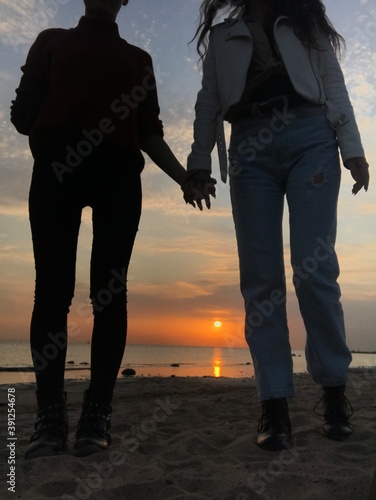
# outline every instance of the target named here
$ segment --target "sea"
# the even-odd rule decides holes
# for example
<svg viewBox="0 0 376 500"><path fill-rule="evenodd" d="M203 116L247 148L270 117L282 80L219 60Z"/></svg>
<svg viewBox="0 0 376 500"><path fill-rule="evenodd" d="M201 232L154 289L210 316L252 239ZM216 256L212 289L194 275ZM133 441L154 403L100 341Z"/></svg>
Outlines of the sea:
<svg viewBox="0 0 376 500"><path fill-rule="evenodd" d="M123 377L122 371L129 368L135 370L136 376L145 377L157 376L162 377L220 377L245 378L254 376L254 369L248 348L205 347L197 346L139 345L126 345L125 353L118 376ZM30 383L35 381L32 365L29 341L0 341L0 384ZM84 343L71 342L68 347L66 362L65 379L71 379L88 380L90 376L90 342ZM351 367L376 367L376 353L353 353L353 359ZM304 353L302 350L292 350L294 373L303 373L307 371Z"/></svg>

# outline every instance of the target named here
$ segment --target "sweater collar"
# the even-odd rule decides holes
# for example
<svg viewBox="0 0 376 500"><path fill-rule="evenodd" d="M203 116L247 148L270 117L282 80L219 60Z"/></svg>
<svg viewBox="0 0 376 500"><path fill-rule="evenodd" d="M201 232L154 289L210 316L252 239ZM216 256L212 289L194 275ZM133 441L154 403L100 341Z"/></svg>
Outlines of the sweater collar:
<svg viewBox="0 0 376 500"><path fill-rule="evenodd" d="M79 21L77 28L81 31L90 32L88 33L98 34L111 37L120 38L119 30L117 23L109 21L97 19L86 16L82 16Z"/></svg>

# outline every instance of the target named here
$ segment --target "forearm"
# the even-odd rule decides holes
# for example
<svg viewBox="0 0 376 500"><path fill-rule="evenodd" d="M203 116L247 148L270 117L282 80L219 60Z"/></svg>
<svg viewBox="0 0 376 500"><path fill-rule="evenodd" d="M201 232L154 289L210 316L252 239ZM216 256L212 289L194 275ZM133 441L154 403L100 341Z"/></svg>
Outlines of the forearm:
<svg viewBox="0 0 376 500"><path fill-rule="evenodd" d="M327 116L336 132L339 147L343 161L355 157L364 157L364 150L354 111L345 82L343 73L338 61L331 47L330 47L320 53L322 69L321 70L321 76L326 97L326 101L325 105Z"/></svg>
<svg viewBox="0 0 376 500"><path fill-rule="evenodd" d="M186 178L186 171L177 159L167 144L161 136L153 135L146 138L141 145L142 150L148 154L148 155L155 164L181 186L182 186Z"/></svg>
<svg viewBox="0 0 376 500"><path fill-rule="evenodd" d="M188 157L187 166L188 171L200 169L206 170L210 173L212 169L212 165L211 154L215 146L217 139L217 135L218 117L220 113L219 91L218 87L217 76L216 59L212 43L213 32L210 34L208 51L203 64L203 70L202 87L198 93L195 108L194 135L194 141L192 145L192 150Z"/></svg>

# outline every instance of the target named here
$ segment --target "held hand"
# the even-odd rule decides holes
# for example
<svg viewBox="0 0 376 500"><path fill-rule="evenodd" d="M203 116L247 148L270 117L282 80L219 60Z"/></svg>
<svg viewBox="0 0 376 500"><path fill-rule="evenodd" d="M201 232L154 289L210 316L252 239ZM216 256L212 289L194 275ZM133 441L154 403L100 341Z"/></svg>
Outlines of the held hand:
<svg viewBox="0 0 376 500"><path fill-rule="evenodd" d="M365 158L361 157L357 157L348 159L344 163L345 167L350 170L353 178L356 182L353 187L352 192L355 196L364 186L365 191L369 190L368 189L369 183L369 166Z"/></svg>
<svg viewBox="0 0 376 500"><path fill-rule="evenodd" d="M202 200L205 200L206 207L210 210L211 206L210 194L215 198L216 194L215 188L216 180L210 176L210 172L203 170L198 170L188 174L187 179L183 185L182 188L184 195L184 200L196 208L195 202L201 211L203 210Z"/></svg>

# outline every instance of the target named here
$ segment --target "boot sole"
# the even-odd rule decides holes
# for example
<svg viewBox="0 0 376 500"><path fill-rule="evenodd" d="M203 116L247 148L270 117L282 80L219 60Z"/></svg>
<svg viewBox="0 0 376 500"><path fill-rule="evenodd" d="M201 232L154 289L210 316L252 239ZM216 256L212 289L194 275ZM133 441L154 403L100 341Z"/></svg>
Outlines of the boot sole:
<svg viewBox="0 0 376 500"><path fill-rule="evenodd" d="M326 437L331 440L338 441L345 441L348 437L352 435L352 432L347 434L331 432L326 432L323 430L321 430L322 434Z"/></svg>
<svg viewBox="0 0 376 500"><path fill-rule="evenodd" d="M287 449L289 449L293 447L293 443L291 438L291 440L283 440L273 437L274 438L267 439L263 442L259 443L256 440L256 445L260 448L266 451L281 451Z"/></svg>
<svg viewBox="0 0 376 500"><path fill-rule="evenodd" d="M75 447L72 452L74 456L79 457L83 457L94 454L95 453L102 453L107 451L108 447L103 448L94 444L83 444L85 445Z"/></svg>

